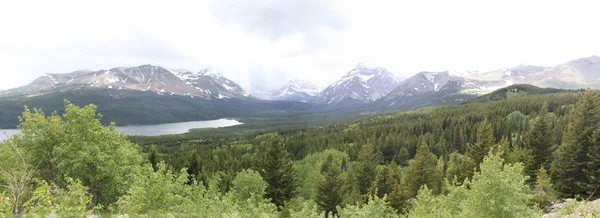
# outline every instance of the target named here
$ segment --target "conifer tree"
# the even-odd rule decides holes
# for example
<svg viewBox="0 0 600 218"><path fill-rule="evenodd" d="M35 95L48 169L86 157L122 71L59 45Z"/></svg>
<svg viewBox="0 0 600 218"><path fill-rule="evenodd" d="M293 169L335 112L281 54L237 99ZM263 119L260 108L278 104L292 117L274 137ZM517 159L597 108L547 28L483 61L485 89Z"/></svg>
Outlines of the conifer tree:
<svg viewBox="0 0 600 218"><path fill-rule="evenodd" d="M460 126L456 126L454 129L453 134L453 149L459 151L463 152L465 151L461 151L463 147L464 143L464 134L462 129Z"/></svg>
<svg viewBox="0 0 600 218"><path fill-rule="evenodd" d="M586 174L587 179L589 183L588 188L588 193L591 199L596 199L600 198L600 193L597 191L600 190L600 128L595 130L592 137L593 143L594 144L589 147L587 156L588 160L587 165L584 171Z"/></svg>
<svg viewBox="0 0 600 218"><path fill-rule="evenodd" d="M189 176L190 183L193 182L193 179L198 179L198 177L200 173L201 168L198 161L198 154L194 152L190 157L189 163L187 168L187 172Z"/></svg>
<svg viewBox="0 0 600 218"><path fill-rule="evenodd" d="M291 160L290 155L285 149L285 146L282 139L277 134L265 136L265 137L261 143L257 156L256 168L268 185L267 189L265 193L265 198L269 198L276 205L280 208L285 205L285 202L293 198L297 194L298 182L297 176L293 168L293 164Z"/></svg>
<svg viewBox="0 0 600 218"><path fill-rule="evenodd" d="M449 180L455 179L453 178L456 177L458 182L461 183L465 181L465 179L471 178L475 169L475 165L473 161L470 157L466 155L462 155L457 152L453 152L455 153L450 154L445 173L446 178Z"/></svg>
<svg viewBox="0 0 600 218"><path fill-rule="evenodd" d="M327 158L321 169L323 177L319 182L317 191L316 200L318 206L320 210L325 212L325 214L330 215L337 215L337 211L336 207L341 204L342 200L341 191L344 181L340 178L341 171L338 164L334 163L333 156L330 154Z"/></svg>
<svg viewBox="0 0 600 218"><path fill-rule="evenodd" d="M530 183L536 182L536 173L540 167L548 168L554 142L552 135L552 124L547 115L548 113L548 107L547 103L544 103L538 114L538 119L533 124L533 128L524 136L524 147L532 152L529 163L526 163L525 168L525 173L530 176Z"/></svg>
<svg viewBox="0 0 600 218"><path fill-rule="evenodd" d="M477 167L483 160L483 159L488 153L492 147L495 143L494 131L492 126L490 122L485 118L477 130L477 139L476 143L472 145L469 152L469 156L473 159Z"/></svg>
<svg viewBox="0 0 600 218"><path fill-rule="evenodd" d="M396 157L397 161L398 164L402 166L407 166L410 159L408 151L406 148L407 147L402 147L399 151L399 152Z"/></svg>
<svg viewBox="0 0 600 218"><path fill-rule="evenodd" d="M435 154L431 153L426 143L424 141L419 148L413 160L411 160L402 184L404 194L409 198L416 196L419 189L424 185L430 187L434 194L439 194L443 180L443 175L438 166L438 160Z"/></svg>
<svg viewBox="0 0 600 218"><path fill-rule="evenodd" d="M370 195L376 195L382 199L386 194L392 193L398 184L400 180L400 174L398 171L398 166L393 162L385 166L380 166L377 171L377 175L370 189Z"/></svg>
<svg viewBox="0 0 600 218"><path fill-rule="evenodd" d="M376 168L379 162L380 157L376 151L374 146L370 143L365 143L367 144L362 145L357 158L358 164L356 175L358 181L359 189L361 194L367 194L375 178L376 174Z"/></svg>
<svg viewBox="0 0 600 218"><path fill-rule="evenodd" d="M563 138L563 142L554 153L554 159L551 165L551 177L556 189L565 197L583 196L591 194L597 186L597 184L591 184L589 178L594 176L589 164L593 162L588 156L593 156L588 153L589 150L598 144L594 142L592 135L598 124L598 119L596 105L596 94L589 90L587 90L574 107L570 115L570 122Z"/></svg>
<svg viewBox="0 0 600 218"><path fill-rule="evenodd" d="M159 162L157 152L155 148L153 147L152 146L150 154L148 158L148 162L149 161L151 165L155 172L156 171L157 171L158 164Z"/></svg>

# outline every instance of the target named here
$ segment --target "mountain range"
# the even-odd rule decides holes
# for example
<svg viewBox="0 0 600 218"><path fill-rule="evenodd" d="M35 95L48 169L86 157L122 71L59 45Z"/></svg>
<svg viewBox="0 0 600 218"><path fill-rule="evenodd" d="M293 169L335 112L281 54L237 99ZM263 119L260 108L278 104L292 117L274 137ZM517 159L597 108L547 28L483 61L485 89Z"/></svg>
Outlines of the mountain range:
<svg viewBox="0 0 600 218"><path fill-rule="evenodd" d="M247 91L235 82L212 70L206 69L195 72L167 69L159 66L145 65L134 67L118 67L107 70L88 71L82 70L64 74L48 74L38 78L28 85L0 92L0 97L13 96L36 96L52 92L88 88L149 91L162 95L179 95L209 99L240 98L254 98L269 100L281 100L329 104L335 104L346 101L368 102L379 101L392 101L396 98L430 92L447 92L477 95L481 95L512 84L530 84L542 87L549 87L569 89L588 88L600 88L600 57L593 56L575 60L553 67L523 65L486 72L420 72L409 78L398 77L384 67L369 67L360 63L341 78L322 90L311 82L300 80L292 80L275 90L266 90L253 87Z"/></svg>
<svg viewBox="0 0 600 218"><path fill-rule="evenodd" d="M128 90L150 91L163 95L178 95L207 98L244 98L250 96L238 84L224 77L220 74L207 69L202 70L198 72L177 72L159 66L147 65L142 65L135 67L118 67L107 70L89 71L77 71L65 74L48 74L38 78L28 85L0 92L0 95L24 95L30 97L52 92L86 88Z"/></svg>
<svg viewBox="0 0 600 218"><path fill-rule="evenodd" d="M398 77L384 67L372 67L360 64L347 72L342 78L323 89L309 82L300 80L292 80L276 90L267 90L253 87L246 90L235 82L212 70L206 69L195 72L168 69L160 66L144 65L133 67L120 67L95 71L83 70L62 74L47 74L36 79L28 85L0 92L0 120L7 116L5 120L16 119L15 113L6 111L21 110L9 105L24 105L43 106L48 104L49 99L81 99L83 103L92 98L87 95L97 96L99 102L92 102L118 111L105 111L105 114L132 114L120 107L127 102L111 106L113 99L130 99L129 102L138 102L143 105L135 105L128 109L142 110L156 106L159 102L147 101L142 99L153 99L171 103L154 109L163 108L157 111L151 110L159 116L167 114L172 118L160 119L145 119L158 122L187 119L204 119L241 114L252 116L266 112L256 109L260 108L277 113L293 108L301 110L353 108L352 111L386 111L465 101L513 84L524 84L565 89L580 89L587 88L600 89L600 57L592 56L571 61L554 67L521 65L487 72L472 71L468 72L445 71L439 72L420 72L408 78ZM197 105L170 113L168 106L178 107L176 104ZM126 123L137 124L145 120L142 118ZM297 102L303 104L292 104L284 102Z"/></svg>

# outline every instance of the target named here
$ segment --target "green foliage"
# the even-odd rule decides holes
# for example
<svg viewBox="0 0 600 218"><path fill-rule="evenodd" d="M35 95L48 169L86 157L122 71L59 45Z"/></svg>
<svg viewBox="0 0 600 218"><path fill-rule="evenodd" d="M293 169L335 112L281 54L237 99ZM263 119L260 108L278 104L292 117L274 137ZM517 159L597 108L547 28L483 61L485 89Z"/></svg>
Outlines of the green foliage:
<svg viewBox="0 0 600 218"><path fill-rule="evenodd" d="M598 128L592 133L590 146L588 149L587 156L588 160L586 164L586 168L584 170L588 182L587 189L587 193L591 199L599 199L600 195L597 191L600 187L600 128Z"/></svg>
<svg viewBox="0 0 600 218"><path fill-rule="evenodd" d="M408 215L410 217L422 218L437 217L452 217L452 215L444 206L442 200L445 200L445 198L437 197L433 194L431 190L425 185L419 191L417 196L411 202L412 207Z"/></svg>
<svg viewBox="0 0 600 218"><path fill-rule="evenodd" d="M256 172L248 171L244 171L238 175L234 181L234 188L230 193L223 195L216 189L215 184L210 185L208 189L201 184L193 182L189 186L188 175L184 168L177 175L166 169L165 164L159 164L158 169L155 173L149 165L145 165L143 175L135 178L134 183L128 194L119 199L117 211L121 213L134 214L154 214L163 216L169 214L176 216L188 216L191 214L205 214L208 216L219 216L223 215L232 216L239 216L240 214L245 216L272 217L276 215L275 206L256 196L264 192L265 182L260 178ZM246 199L241 199L246 196L250 196Z"/></svg>
<svg viewBox="0 0 600 218"><path fill-rule="evenodd" d="M363 206L347 205L346 207L342 208L338 206L339 217L358 218L384 217L388 218L399 217L389 205L385 198L380 198L376 196L373 196L368 199L367 203L362 205Z"/></svg>
<svg viewBox="0 0 600 218"><path fill-rule="evenodd" d="M144 166L142 175L133 175L133 183L127 193L117 201L118 211L133 214L144 213L153 214L173 212L174 213L184 213L195 207L193 204L195 200L199 200L205 194L206 190L201 184L187 185L188 180L188 176L187 172L183 170L177 175L168 170L165 164L160 163L156 172L148 165Z"/></svg>
<svg viewBox="0 0 600 218"><path fill-rule="evenodd" d="M532 217L538 215L535 211L527 207L527 202L531 197L529 194L529 187L524 183L529 177L522 175L523 167L519 164L512 165L508 164L504 164L502 159L499 156L493 155L486 158L480 167L481 172L476 172L471 183L469 185L469 190L462 213L467 217Z"/></svg>
<svg viewBox="0 0 600 218"><path fill-rule="evenodd" d="M342 195L341 190L344 182L340 176L341 172L341 165L335 162L332 155L329 155L323 165L321 170L323 174L323 178L319 182L317 188L316 202L319 207L320 211L324 211L328 215L336 215L337 211L336 207L342 203Z"/></svg>
<svg viewBox="0 0 600 218"><path fill-rule="evenodd" d="M555 193L547 171L544 167L540 167L536 175L536 183L534 189L534 197L531 202L537 205L543 210L548 211L549 210L553 199L555 201Z"/></svg>
<svg viewBox="0 0 600 218"><path fill-rule="evenodd" d="M56 112L47 118L41 110L30 111L27 107L23 113L19 127L22 133L15 135L14 140L25 149L29 159L39 161L38 167L44 180L57 183L61 187L65 187L66 181L65 175L82 182L93 196L92 204L108 205L115 202L117 198L125 193L131 181L131 175L138 172L142 161L137 146L128 141L123 134L117 131L114 124L105 128L100 121L100 117L96 112L96 106L90 105L83 108L76 106L65 100L65 111L60 117Z"/></svg>
<svg viewBox="0 0 600 218"><path fill-rule="evenodd" d="M49 184L44 181L38 181L39 185L32 194L31 198L25 203L25 214L36 214L40 216L49 216L53 215L64 216L82 216L89 215L94 211L88 210L87 206L92 202L92 197L87 192L87 188L79 181L66 177L67 185L67 190L62 189L54 184Z"/></svg>
<svg viewBox="0 0 600 218"><path fill-rule="evenodd" d="M475 164L471 157L467 155L461 155L460 153L454 152L449 155L449 159L447 165L445 176L448 179L452 179L456 178L460 182L464 181L464 180L472 177L475 168Z"/></svg>
<svg viewBox="0 0 600 218"><path fill-rule="evenodd" d="M600 141L595 141L593 134L597 131L600 120L598 113L599 98L597 93L588 90L584 94L578 101L569 117L570 122L566 132L562 143L554 154L554 159L551 165L551 176L557 191L561 192L563 197L585 196L592 194L598 186L597 171L598 165L595 152L600 145Z"/></svg>
<svg viewBox="0 0 600 218"><path fill-rule="evenodd" d="M524 140L525 148L531 150L531 158L525 166L525 173L530 176L531 183L533 183L537 177L536 174L537 170L541 167L548 167L553 150L554 144L554 139L552 136L552 124L549 120L548 115L548 105L544 104L539 111L538 118L534 121L532 129L525 135Z"/></svg>
<svg viewBox="0 0 600 218"><path fill-rule="evenodd" d="M464 183L457 187L448 187L448 194L434 197L431 191L425 187L418 193L423 196L418 196L412 203L413 207L408 214L409 217L502 217L538 217L541 215L539 211L528 207L527 203L531 198L528 187L525 183L528 177L522 175L523 167L519 164L504 164L502 159L497 155L492 155L485 158L480 167L480 172L476 172L473 177L472 181ZM429 212L427 208L433 209Z"/></svg>
<svg viewBox="0 0 600 218"><path fill-rule="evenodd" d="M540 213L526 206L546 196L533 193L523 182L527 177L521 174L521 161L527 168L537 164L533 145L539 141L536 132L547 132L556 144L581 144L575 160L583 160L581 176L575 178L589 194L595 176L595 146L600 134L596 127L597 110L583 110L570 106L585 95L577 93L533 95L519 93L508 98L497 101L425 108L377 116L325 126L316 126L292 129L277 129L277 133L224 134L229 130L200 131L185 135L152 137L132 137L142 144L150 164L143 165L141 160L129 168L111 163L100 163L130 156L140 157L133 148L130 153L114 149L115 156L107 154L111 144L103 141L119 141L121 137L115 137L107 133L93 134L99 130L94 112L68 112L76 118L57 115L31 117L29 139L14 142L26 142L26 160L40 161L40 178L67 191L67 176L77 179L90 188L90 194L99 187L96 182L106 185L106 193L119 197L118 203L111 206L112 212L128 213L134 216L187 217L191 216L222 217L324 216L314 199L335 204L322 204L321 210L331 211L333 205L341 216L359 217L395 215L394 211L412 211L413 216L446 217L532 216ZM107 176L124 183L112 183L102 172L109 168L127 169L133 174L125 180L111 174ZM585 130L571 136L563 134L569 124ZM549 131L536 131L541 119L547 120L551 127ZM81 175L89 168L94 175ZM0 165L15 165L10 162L2 160ZM334 193L339 189L341 204ZM268 201L273 200L276 196L278 207ZM494 157L483 158L491 150ZM545 115L539 108L547 108L549 112ZM475 158L483 160L482 165L477 165ZM555 161L568 159L551 157ZM163 166L158 164L161 160L167 163ZM540 190L546 190L545 185L540 185ZM444 175L448 181L443 187ZM413 209L407 207L409 199ZM89 127L82 120L89 120ZM506 159L505 164L496 160ZM478 166L481 171L473 173ZM293 195L298 186L298 195ZM425 211L433 207L436 211ZM236 127L236 132L244 128ZM578 116L584 119L571 119ZM538 178L545 178L541 173Z"/></svg>
<svg viewBox="0 0 600 218"><path fill-rule="evenodd" d="M399 169L395 162L391 162L390 164L383 166L380 165L377 169L377 173L374 181L370 189L369 194L372 195L376 195L381 198L388 194L392 194L393 193L397 194L397 190L401 181Z"/></svg>
<svg viewBox="0 0 600 218"><path fill-rule="evenodd" d="M21 151L21 147L14 142L14 138L12 138L0 144L0 169L0 192L8 192L8 202L3 202L5 206L10 206L10 213L16 214L23 211L23 203L27 194L32 188L30 184L36 172L34 167L31 166L27 159Z"/></svg>
<svg viewBox="0 0 600 218"><path fill-rule="evenodd" d="M362 145L358 154L357 161L358 164L356 170L356 175L358 182L360 193L364 195L368 193L369 189L375 178L376 174L376 168L379 163L380 156L375 149L374 145L370 143L367 143Z"/></svg>
<svg viewBox="0 0 600 218"><path fill-rule="evenodd" d="M415 197L420 188L424 185L431 187L434 194L438 194L440 193L443 180L443 174L438 167L438 161L436 156L430 152L429 148L426 143L423 142L419 148L413 160L410 161L406 175L403 179L402 186L404 195L410 198Z"/></svg>
<svg viewBox="0 0 600 218"><path fill-rule="evenodd" d="M293 164L289 154L285 149L283 139L277 135L267 135L261 144L257 154L256 168L268 185L265 195L265 197L271 199L272 202L280 208L285 205L285 202L293 198L297 194L298 182L297 175L293 168Z"/></svg>
<svg viewBox="0 0 600 218"><path fill-rule="evenodd" d="M497 101L507 99L512 96L513 97L520 95L533 94L544 94L566 92L571 92L571 91L552 88L540 88L532 85L526 84L518 84L514 85L499 89L493 92L471 100L467 101L468 103L481 102Z"/></svg>
<svg viewBox="0 0 600 218"><path fill-rule="evenodd" d="M325 212L318 212L318 205L313 201L309 200L302 202L301 208L297 211L292 209L290 213L290 217L295 217L314 218L321 218L326 217Z"/></svg>
<svg viewBox="0 0 600 218"><path fill-rule="evenodd" d="M11 210L13 205L9 197L7 197L5 193L0 193L0 216L5 217L3 216L7 216L11 214Z"/></svg>
<svg viewBox="0 0 600 218"><path fill-rule="evenodd" d="M323 151L308 155L300 161L295 162L293 166L297 174L299 181L299 187L298 196L302 197L306 199L310 199L315 200L316 196L318 183L322 180L321 169L323 165L330 154L333 158L333 162L341 164L343 160L349 158L345 152L341 152L335 149L328 149Z"/></svg>
<svg viewBox="0 0 600 218"><path fill-rule="evenodd" d="M469 151L469 155L473 160L477 167L481 163L492 147L495 143L494 131L492 126L488 119L484 119L480 124L477 130L477 142L471 147Z"/></svg>
<svg viewBox="0 0 600 218"><path fill-rule="evenodd" d="M243 170L242 172L238 173L232 183L233 186L232 191L232 195L235 201L236 202L241 205L250 202L255 204L251 206L258 206L258 204L263 202L266 188L267 188L267 184L258 173L252 170Z"/></svg>

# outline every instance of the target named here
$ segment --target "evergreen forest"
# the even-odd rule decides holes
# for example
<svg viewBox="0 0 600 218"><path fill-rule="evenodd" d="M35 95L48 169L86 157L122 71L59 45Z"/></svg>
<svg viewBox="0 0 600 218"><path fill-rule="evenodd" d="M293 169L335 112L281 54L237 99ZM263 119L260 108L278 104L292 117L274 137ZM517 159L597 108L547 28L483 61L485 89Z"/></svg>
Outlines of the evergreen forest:
<svg viewBox="0 0 600 218"><path fill-rule="evenodd" d="M104 126L96 106L92 104L81 107L64 100L64 111L47 113L41 109L25 108L18 121L21 133L0 144L0 217L9 217L15 214L34 217L77 217L93 215L120 217L540 217L551 212L554 204L565 201L576 202L555 214L558 218L575 210L577 206L593 202L600 197L600 90L521 92L510 87L477 99L459 104L428 107L378 115L325 125L283 128L246 132L242 134L213 134L209 131L200 131L187 134L149 137L141 136L126 136L115 129L115 124ZM583 216L600 216L597 208L578 212Z"/></svg>

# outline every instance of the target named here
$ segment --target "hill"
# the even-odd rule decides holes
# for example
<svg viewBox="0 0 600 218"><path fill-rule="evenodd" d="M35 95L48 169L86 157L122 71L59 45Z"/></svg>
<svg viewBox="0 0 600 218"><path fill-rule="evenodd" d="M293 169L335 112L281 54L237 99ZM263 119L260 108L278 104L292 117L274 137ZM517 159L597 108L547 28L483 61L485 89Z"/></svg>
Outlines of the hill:
<svg viewBox="0 0 600 218"><path fill-rule="evenodd" d="M525 84L517 84L513 85L499 89L495 91L473 99L465 101L465 103L476 102L485 102L502 100L522 95L535 95L556 93L569 92L574 92L578 90L570 90L551 88L541 88L533 85Z"/></svg>

